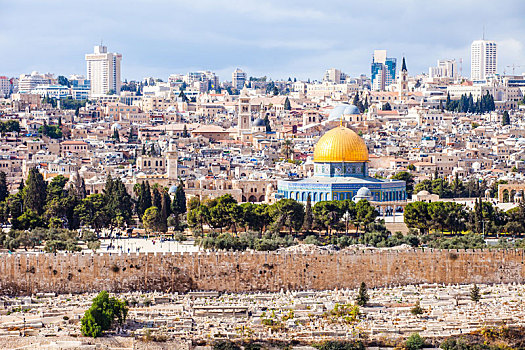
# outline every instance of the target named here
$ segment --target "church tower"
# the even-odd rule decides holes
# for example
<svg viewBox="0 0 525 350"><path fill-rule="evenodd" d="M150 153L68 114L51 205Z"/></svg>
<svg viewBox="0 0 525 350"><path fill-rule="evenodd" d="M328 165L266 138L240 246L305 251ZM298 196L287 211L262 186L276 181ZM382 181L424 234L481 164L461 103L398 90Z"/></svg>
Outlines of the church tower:
<svg viewBox="0 0 525 350"><path fill-rule="evenodd" d="M408 99L408 73L405 60L405 57L403 57L402 66L400 73L399 80L399 94L400 100L405 101Z"/></svg>
<svg viewBox="0 0 525 350"><path fill-rule="evenodd" d="M238 108L238 124L239 134L245 131L249 131L251 122L251 113L250 98L244 88L240 93Z"/></svg>

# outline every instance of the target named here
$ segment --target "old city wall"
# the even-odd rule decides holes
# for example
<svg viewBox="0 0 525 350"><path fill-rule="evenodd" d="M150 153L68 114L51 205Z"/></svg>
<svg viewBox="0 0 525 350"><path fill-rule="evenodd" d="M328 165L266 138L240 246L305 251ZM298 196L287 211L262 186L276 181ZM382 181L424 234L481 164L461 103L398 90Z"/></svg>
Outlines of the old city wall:
<svg viewBox="0 0 525 350"><path fill-rule="evenodd" d="M356 288L363 280L369 287L380 286L427 283L525 283L524 250L416 250L403 251L343 251L332 253L246 252L140 254L5 254L0 256L0 290L3 294L20 295L39 292L76 293L106 290L117 292L133 290L150 291L156 290L184 292L192 290L211 290L237 292L293 290L321 290L339 288Z"/></svg>

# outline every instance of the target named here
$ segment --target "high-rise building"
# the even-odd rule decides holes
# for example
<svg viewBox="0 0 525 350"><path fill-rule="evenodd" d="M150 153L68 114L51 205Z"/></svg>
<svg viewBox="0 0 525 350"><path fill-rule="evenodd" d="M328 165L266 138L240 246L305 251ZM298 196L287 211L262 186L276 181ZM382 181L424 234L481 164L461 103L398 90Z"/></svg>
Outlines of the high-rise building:
<svg viewBox="0 0 525 350"><path fill-rule="evenodd" d="M233 88L234 88L238 90L242 90L244 86L247 79L247 74L243 71L241 69L237 68L232 74L232 82Z"/></svg>
<svg viewBox="0 0 525 350"><path fill-rule="evenodd" d="M8 77L4 76L0 76L0 97L4 97L8 96L11 92L12 85L10 80Z"/></svg>
<svg viewBox="0 0 525 350"><path fill-rule="evenodd" d="M496 42L492 41L482 40L477 40L472 43L471 48L471 80L483 80L490 76L495 75L497 71L497 46Z"/></svg>
<svg viewBox="0 0 525 350"><path fill-rule="evenodd" d="M442 60L437 60L437 67L429 67L429 78L448 78L456 80L458 75L457 63L455 59L446 59Z"/></svg>
<svg viewBox="0 0 525 350"><path fill-rule="evenodd" d="M397 60L394 58L387 58L387 50L375 50L371 67L371 71L372 89L382 91L391 84L395 83L396 71L396 64Z"/></svg>
<svg viewBox="0 0 525 350"><path fill-rule="evenodd" d="M87 66L87 78L91 84L90 94L95 95L106 94L113 91L116 94L120 94L121 82L121 63L122 55L117 53L107 53L107 46L98 45L94 47L94 53L88 54L85 55Z"/></svg>

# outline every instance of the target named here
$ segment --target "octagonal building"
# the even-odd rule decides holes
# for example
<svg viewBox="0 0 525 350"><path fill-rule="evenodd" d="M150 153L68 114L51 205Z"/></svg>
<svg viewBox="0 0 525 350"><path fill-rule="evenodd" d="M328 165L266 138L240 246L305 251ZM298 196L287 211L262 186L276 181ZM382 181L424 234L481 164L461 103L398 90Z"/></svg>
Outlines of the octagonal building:
<svg viewBox="0 0 525 350"><path fill-rule="evenodd" d="M369 156L367 147L362 138L350 129L343 126L339 126L326 132L318 141L314 150L314 176L301 179L288 179L279 181L277 197L293 199L305 203L309 194L313 204L320 201L349 199L355 201L366 199L372 202L393 202L406 200L406 185L404 181L394 180L386 180L374 178L368 175L368 168Z"/></svg>

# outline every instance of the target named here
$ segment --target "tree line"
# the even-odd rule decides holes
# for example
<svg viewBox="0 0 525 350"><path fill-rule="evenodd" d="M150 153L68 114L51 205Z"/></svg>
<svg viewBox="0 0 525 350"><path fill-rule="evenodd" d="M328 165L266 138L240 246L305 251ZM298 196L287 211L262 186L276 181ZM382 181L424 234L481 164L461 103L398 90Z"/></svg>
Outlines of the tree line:
<svg viewBox="0 0 525 350"><path fill-rule="evenodd" d="M325 232L328 236L334 232L343 232L348 233L351 225L357 235L361 229L365 233L380 213L366 200L362 200L357 203L350 200L330 201L317 202L312 208L310 197L305 205L293 199L283 199L271 205L265 204L244 203L239 204L231 195L227 194L216 198L201 200L196 197L192 198L188 204L187 222L192 231L198 233L204 232L204 225L208 226L213 232L222 233L227 229L234 234L248 230L262 234L267 231L277 233L284 231L290 234L307 234L315 230Z"/></svg>
<svg viewBox="0 0 525 350"><path fill-rule="evenodd" d="M509 233L515 236L525 234L525 204L522 203L517 207L506 212L500 210L489 202L482 201L482 199L478 197L472 210L463 205L453 202L433 202L429 203L420 201L410 203L406 206L404 214L404 221L408 227L416 229L425 234L432 230L439 233L447 232L458 234L467 231L478 234L482 233L489 234Z"/></svg>
<svg viewBox="0 0 525 350"><path fill-rule="evenodd" d="M489 112L496 110L495 109L494 97L487 91L485 95L481 96L481 98L474 101L473 97L471 92L468 96L465 94L461 95L460 100L452 100L450 97L450 93L448 93L444 109L448 111L453 111L461 113L468 113L483 114Z"/></svg>
<svg viewBox="0 0 525 350"><path fill-rule="evenodd" d="M45 181L42 175L37 168L31 168L26 181L22 181L17 192L9 195L5 173L0 172L0 223L4 224L11 223L13 230L30 230L38 227L75 230L83 226L91 227L98 234L104 228L111 229L128 227L134 224L134 215L137 214L147 230L166 232L168 225L173 226L177 229L181 229L181 217L186 211L186 200L182 182L177 188L173 202L167 189L157 185L150 189L149 183L145 182L135 185L134 189L137 199L131 196L120 179L108 176L102 193L96 193L88 196L83 179L77 176L70 180L61 175L54 177L49 183ZM151 212L158 212L155 216Z"/></svg>

